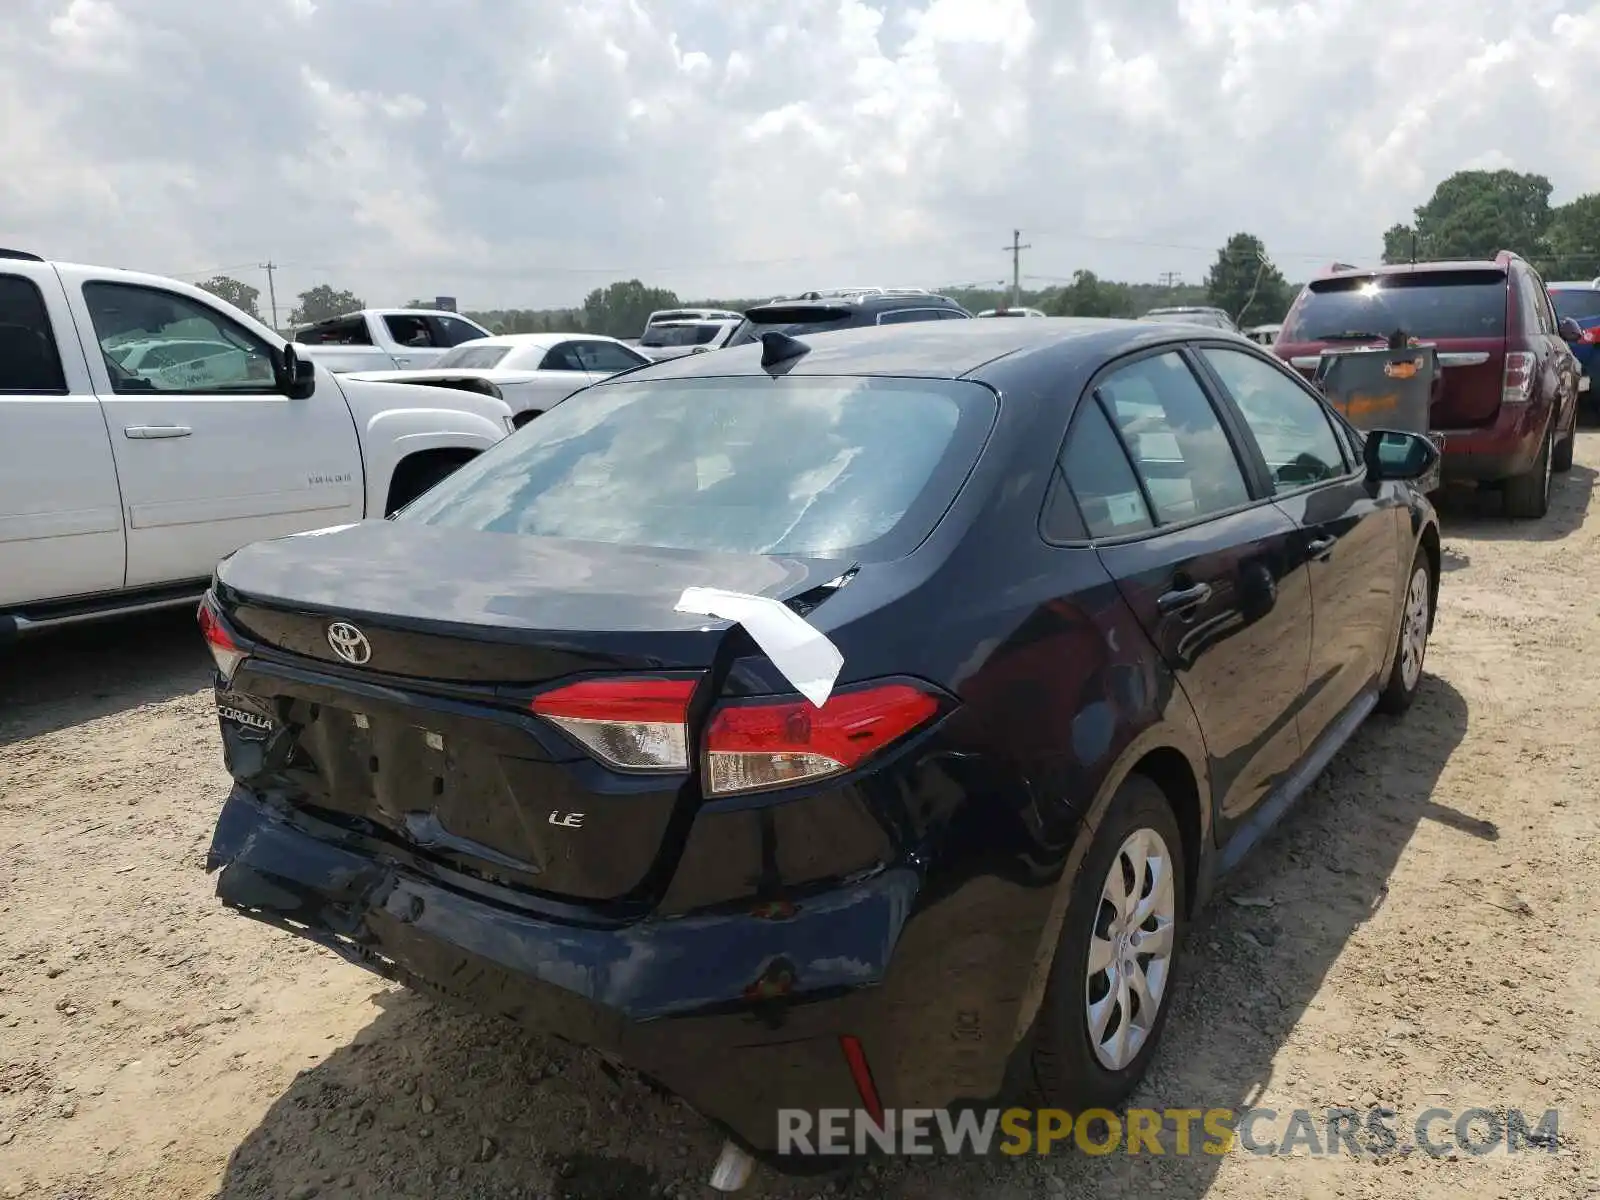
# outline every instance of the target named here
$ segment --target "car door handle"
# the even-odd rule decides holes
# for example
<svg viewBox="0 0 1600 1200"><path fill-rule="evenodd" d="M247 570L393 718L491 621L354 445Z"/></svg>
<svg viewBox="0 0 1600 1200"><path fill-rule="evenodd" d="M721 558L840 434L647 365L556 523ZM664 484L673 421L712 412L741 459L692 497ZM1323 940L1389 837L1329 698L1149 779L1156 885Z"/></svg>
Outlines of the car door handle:
<svg viewBox="0 0 1600 1200"><path fill-rule="evenodd" d="M1309 557L1319 561L1326 561L1330 556L1337 543L1337 539L1333 537L1321 537L1307 543L1306 550Z"/></svg>
<svg viewBox="0 0 1600 1200"><path fill-rule="evenodd" d="M131 426L124 429L125 436L130 439L142 440L189 437L192 433L192 428L184 426Z"/></svg>
<svg viewBox="0 0 1600 1200"><path fill-rule="evenodd" d="M1213 593L1212 587L1206 583L1201 583L1188 587L1169 591L1161 595L1157 601L1158 610L1163 614L1179 613L1195 608L1210 599Z"/></svg>

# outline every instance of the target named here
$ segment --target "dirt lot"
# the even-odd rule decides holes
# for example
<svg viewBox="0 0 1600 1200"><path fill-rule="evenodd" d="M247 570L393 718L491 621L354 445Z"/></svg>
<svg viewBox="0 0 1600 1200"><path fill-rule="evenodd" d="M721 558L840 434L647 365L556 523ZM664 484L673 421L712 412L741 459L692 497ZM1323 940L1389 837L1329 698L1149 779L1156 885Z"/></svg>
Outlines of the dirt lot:
<svg viewBox="0 0 1600 1200"><path fill-rule="evenodd" d="M1085 1157L887 1166L844 1178L788 1182L760 1175L759 1194L912 1197L1139 1197L1600 1196L1600 670L1600 516L1590 513L1600 434L1586 433L1548 519L1536 525L1505 523L1493 498L1447 503L1444 595L1422 698L1402 724L1375 718L1193 930L1163 1051L1139 1101L1154 1106L1312 1108L1390 1103L1403 1136L1426 1108L1561 1110L1560 1140L1551 1152L1322 1158L1304 1156ZM701 1195L717 1139L692 1113L630 1081L615 1082L588 1057L422 1002L298 941L221 912L200 866L224 786L203 655L186 612L35 642L0 657L0 1197L92 1198L429 1196L585 1198Z"/></svg>

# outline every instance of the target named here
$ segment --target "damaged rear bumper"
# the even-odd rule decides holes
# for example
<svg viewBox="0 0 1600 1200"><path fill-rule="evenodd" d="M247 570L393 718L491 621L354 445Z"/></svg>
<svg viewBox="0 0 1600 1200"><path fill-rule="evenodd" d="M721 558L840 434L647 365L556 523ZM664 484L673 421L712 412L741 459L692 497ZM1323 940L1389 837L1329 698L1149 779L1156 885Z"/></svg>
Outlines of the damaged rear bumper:
<svg viewBox="0 0 1600 1200"><path fill-rule="evenodd" d="M235 911L319 943L387 979L611 1054L679 1095L757 1154L769 1157L777 1150L778 1108L859 1108L863 1100L838 1039L846 1035L883 1050L885 1101L898 1091L892 1064L898 1057L881 983L916 897L917 877L907 869L890 870L802 901L782 919L748 910L606 925L560 921L448 887L355 845L348 835L275 807L236 785L219 818L206 868L219 871L216 893Z"/></svg>

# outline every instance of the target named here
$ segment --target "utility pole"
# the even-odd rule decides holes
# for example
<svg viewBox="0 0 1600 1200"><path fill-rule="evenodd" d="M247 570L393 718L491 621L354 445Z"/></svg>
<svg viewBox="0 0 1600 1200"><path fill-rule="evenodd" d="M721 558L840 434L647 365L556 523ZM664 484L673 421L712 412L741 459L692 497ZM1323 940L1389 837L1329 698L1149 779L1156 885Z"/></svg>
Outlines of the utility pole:
<svg viewBox="0 0 1600 1200"><path fill-rule="evenodd" d="M1158 280L1159 285L1169 290L1174 289L1181 283L1181 276L1179 272L1167 271L1162 273Z"/></svg>
<svg viewBox="0 0 1600 1200"><path fill-rule="evenodd" d="M266 271L269 288L269 298L272 316L272 327L274 332L278 332L278 310L275 295L275 288L274 275L277 265L269 260L259 266Z"/></svg>
<svg viewBox="0 0 1600 1200"><path fill-rule="evenodd" d="M1020 254L1022 250L1031 248L1031 244L1024 244L1020 243L1021 230L1014 230L1013 242L1009 245L1001 248L1012 253L1013 261L1012 296L1012 307L1020 307L1021 292L1020 287Z"/></svg>

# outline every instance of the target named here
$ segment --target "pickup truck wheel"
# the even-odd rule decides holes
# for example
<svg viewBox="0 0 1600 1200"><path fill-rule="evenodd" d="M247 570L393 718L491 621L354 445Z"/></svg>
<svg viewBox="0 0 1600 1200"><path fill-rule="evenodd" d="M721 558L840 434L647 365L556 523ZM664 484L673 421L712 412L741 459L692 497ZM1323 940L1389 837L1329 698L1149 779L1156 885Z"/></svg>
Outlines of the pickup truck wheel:
<svg viewBox="0 0 1600 1200"><path fill-rule="evenodd" d="M1576 420L1574 420L1574 428L1567 436L1559 440L1555 446L1552 467L1553 472L1566 472L1572 468L1576 436Z"/></svg>
<svg viewBox="0 0 1600 1200"><path fill-rule="evenodd" d="M392 515L432 488L475 456L472 452L458 450L422 452L403 460L396 469L391 481L385 515Z"/></svg>
<svg viewBox="0 0 1600 1200"><path fill-rule="evenodd" d="M1555 459L1554 421L1546 432L1539 454L1529 472L1504 481L1504 512L1509 517L1523 519L1540 519L1548 512L1551 474Z"/></svg>

